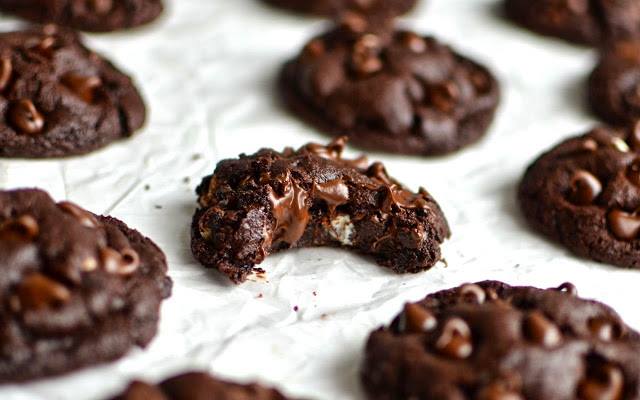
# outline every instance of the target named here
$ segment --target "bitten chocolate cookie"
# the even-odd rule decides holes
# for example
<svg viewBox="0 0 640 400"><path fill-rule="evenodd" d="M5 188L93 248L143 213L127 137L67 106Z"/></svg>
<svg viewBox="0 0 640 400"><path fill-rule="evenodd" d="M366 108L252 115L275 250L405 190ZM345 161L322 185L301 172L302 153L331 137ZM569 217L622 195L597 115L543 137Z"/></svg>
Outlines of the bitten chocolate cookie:
<svg viewBox="0 0 640 400"><path fill-rule="evenodd" d="M369 14L382 14L391 16L395 16L407 13L416 5L417 0L262 0L275 6L298 12L323 16L336 16L346 11L354 11Z"/></svg>
<svg viewBox="0 0 640 400"><path fill-rule="evenodd" d="M482 66L454 52L448 47L429 37L422 37L410 31L395 31L392 26L379 23L369 24L365 19L352 15L338 27L310 41L296 58L286 63L280 75L280 89L285 103L294 114L329 134L347 135L355 145L371 150L416 155L436 155L452 152L476 141L485 134L493 118L499 99L498 84L490 72Z"/></svg>
<svg viewBox="0 0 640 400"><path fill-rule="evenodd" d="M289 248L319 246L336 246L350 248L360 253L372 256L378 263L399 273L417 272L429 269L441 258L440 245L449 235L448 224L438 205L425 189L412 193L389 176L380 162L369 164L364 157L354 160L343 159L341 155L345 142L345 138L339 138L327 146L308 144L297 150L288 148L281 152L265 148L255 154L219 162L213 175L206 177L197 189L200 207L194 215L192 226L192 252L205 267L216 268L237 283L244 281L269 254Z"/></svg>
<svg viewBox="0 0 640 400"><path fill-rule="evenodd" d="M640 35L640 3L634 0L505 0L505 8L507 16L515 22L531 30L544 35L558 37L565 40L581 44L594 45L608 40L626 38Z"/></svg>
<svg viewBox="0 0 640 400"><path fill-rule="evenodd" d="M520 185L518 196L522 212L532 227L561 243L578 255L622 267L640 268L640 241L637 236L640 231L640 154L640 124L635 124L626 129L599 127L584 135L566 140L541 156L529 167Z"/></svg>
<svg viewBox="0 0 640 400"><path fill-rule="evenodd" d="M151 385L138 381L133 382L123 393L111 400L197 400L212 399L219 400L286 400L286 397L276 390L253 384L243 385L219 380L206 373L194 372L177 376L166 380L157 385Z"/></svg>
<svg viewBox="0 0 640 400"><path fill-rule="evenodd" d="M640 118L640 39L616 42L604 47L601 56L600 62L591 74L589 80L589 102L593 111L606 121L615 125L619 125L631 123Z"/></svg>
<svg viewBox="0 0 640 400"><path fill-rule="evenodd" d="M33 22L44 23L52 23L80 30L95 32L106 32L136 27L150 22L158 17L163 12L163 5L161 0L0 0L0 11L10 13Z"/></svg>
<svg viewBox="0 0 640 400"><path fill-rule="evenodd" d="M170 295L171 281L166 275L167 267L164 255L154 243L115 218L96 216L69 202L55 203L46 193L39 190L0 191L0 317L0 383L25 381L64 373L121 357L134 346L146 346L156 334L161 300Z"/></svg>
<svg viewBox="0 0 640 400"><path fill-rule="evenodd" d="M76 33L49 25L40 28L0 34L0 157L21 157L36 158L69 156L86 153L131 135L145 123L145 106L130 78L119 71L109 62L84 47Z"/></svg>
<svg viewBox="0 0 640 400"><path fill-rule="evenodd" d="M362 372L362 382L370 400L400 399L495 400L636 400L640 391L640 336L623 322L612 309L598 302L578 298L572 284L564 284L557 289L539 289L531 287L512 287L503 283L487 281L438 292L417 303L408 303L388 328L382 328L372 333L366 346L366 354Z"/></svg>

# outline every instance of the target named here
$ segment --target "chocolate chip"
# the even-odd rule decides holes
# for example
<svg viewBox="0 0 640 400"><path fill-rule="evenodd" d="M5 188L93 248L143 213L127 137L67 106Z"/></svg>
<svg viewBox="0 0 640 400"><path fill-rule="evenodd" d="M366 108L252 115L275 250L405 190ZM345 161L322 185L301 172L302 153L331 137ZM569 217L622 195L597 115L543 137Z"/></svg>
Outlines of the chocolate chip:
<svg viewBox="0 0 640 400"><path fill-rule="evenodd" d="M383 66L382 60L379 57L379 53L381 46L381 42L378 36L371 34L366 34L361 37L354 45L351 59L354 70L358 73L364 75L372 74L381 70Z"/></svg>
<svg viewBox="0 0 640 400"><path fill-rule="evenodd" d="M478 92L483 93L488 92L491 87L491 81L487 74L480 71L476 71L471 74L471 81L474 86Z"/></svg>
<svg viewBox="0 0 640 400"><path fill-rule="evenodd" d="M569 282L565 282L556 288L556 290L563 292L565 292L573 296L577 296L578 292L576 286Z"/></svg>
<svg viewBox="0 0 640 400"><path fill-rule="evenodd" d="M606 364L597 367L595 371L590 371L589 375L580 384L578 390L578 397L582 400L618 400L622 399L624 387L624 376L620 369L611 365Z"/></svg>
<svg viewBox="0 0 640 400"><path fill-rule="evenodd" d="M400 332L421 333L430 331L436 328L437 324L437 320L433 314L417 304L407 303L405 306L399 322L399 328Z"/></svg>
<svg viewBox="0 0 640 400"><path fill-rule="evenodd" d="M349 190L346 184L340 179L336 179L322 183L314 183L313 190L313 194L320 199L325 200L330 212L335 212L335 208L349 201Z"/></svg>
<svg viewBox="0 0 640 400"><path fill-rule="evenodd" d="M312 58L318 57L325 53L326 49L325 45L323 41L319 39L315 39L310 42L304 47L303 52L305 56L314 57Z"/></svg>
<svg viewBox="0 0 640 400"><path fill-rule="evenodd" d="M498 383L494 383L487 386L481 389L477 394L474 399L477 400L523 400L523 398L520 394L515 391L509 389L503 384Z"/></svg>
<svg viewBox="0 0 640 400"><path fill-rule="evenodd" d="M136 251L130 248L125 249L120 252L108 247L101 250L101 256L103 267L108 273L120 275L129 275L138 269L140 262L140 258Z"/></svg>
<svg viewBox="0 0 640 400"><path fill-rule="evenodd" d="M366 31L368 27L368 23L366 18L359 14L351 11L345 11L340 17L340 26L344 28L348 31L352 33L362 33Z"/></svg>
<svg viewBox="0 0 640 400"><path fill-rule="evenodd" d="M37 52L51 59L56 48L57 43L57 39L53 36L46 36L39 41L33 48Z"/></svg>
<svg viewBox="0 0 640 400"><path fill-rule="evenodd" d="M69 73L62 77L62 83L81 99L88 103L92 103L96 96L97 89L102 86L102 80L97 76L84 76L74 73Z"/></svg>
<svg viewBox="0 0 640 400"><path fill-rule="evenodd" d="M583 206L592 204L594 200L598 197L602 190L602 185L597 177L596 177L587 171L583 170L577 170L574 174L571 180L570 189L568 197L570 201L574 204Z"/></svg>
<svg viewBox="0 0 640 400"><path fill-rule="evenodd" d="M76 218L82 225L88 228L97 228L100 224L94 215L71 202L67 201L62 201L57 204L60 209Z"/></svg>
<svg viewBox="0 0 640 400"><path fill-rule="evenodd" d="M113 0L88 0L88 2L92 10L96 12L98 14L106 14L113 9Z"/></svg>
<svg viewBox="0 0 640 400"><path fill-rule="evenodd" d="M610 341L618 338L621 336L620 327L616 324L604 318L593 318L588 321L588 326L590 331L599 339L603 341Z"/></svg>
<svg viewBox="0 0 640 400"><path fill-rule="evenodd" d="M282 182L284 185L284 194L278 195L271 187L269 197L272 204L274 217L276 221L275 232L273 242L282 241L291 245L295 245L302 236L307 225L310 219L309 206L307 203L308 193L293 180L288 171L286 177L282 178Z"/></svg>
<svg viewBox="0 0 640 400"><path fill-rule="evenodd" d="M9 107L8 116L9 120L13 125L17 131L31 135L40 133L43 129L45 123L43 115L39 112L31 101L27 99L22 99L15 102Z"/></svg>
<svg viewBox="0 0 640 400"><path fill-rule="evenodd" d="M640 186L640 159L636 159L627 167L626 172L626 176L628 180L632 183L637 186Z"/></svg>
<svg viewBox="0 0 640 400"><path fill-rule="evenodd" d="M12 63L11 59L7 57L3 57L0 63L0 92L6 89L10 81L13 72Z"/></svg>
<svg viewBox="0 0 640 400"><path fill-rule="evenodd" d="M433 88L431 95L431 103L440 111L445 113L449 113L453 111L455 107L458 96L459 97L460 93L459 89L454 81L449 81L445 83L440 85Z"/></svg>
<svg viewBox="0 0 640 400"><path fill-rule="evenodd" d="M0 227L0 231L4 234L14 235L26 240L31 240L38 236L39 232L39 225L36 219L29 215L22 215L20 217L6 221Z"/></svg>
<svg viewBox="0 0 640 400"><path fill-rule="evenodd" d="M415 53L420 53L424 52L427 48L427 44L424 39L417 34L416 33L407 31L402 33L401 39L403 44L408 48Z"/></svg>
<svg viewBox="0 0 640 400"><path fill-rule="evenodd" d="M640 230L640 218L634 213L630 213L617 209L612 209L607 215L607 220L609 228L615 237L621 240L628 241L634 240L637 237Z"/></svg>
<svg viewBox="0 0 640 400"><path fill-rule="evenodd" d="M17 288L17 295L21 309L37 310L57 307L66 303L71 299L71 292L63 285L39 273L32 273L24 278Z"/></svg>
<svg viewBox="0 0 640 400"><path fill-rule="evenodd" d="M460 288L460 293L463 298L465 302L479 304L483 304L486 298L486 294L484 290L480 286L473 284L465 284Z"/></svg>
<svg viewBox="0 0 640 400"><path fill-rule="evenodd" d="M548 348L555 347L560 344L562 337L560 330L539 311L532 311L524 318L523 327L524 335L533 342Z"/></svg>
<svg viewBox="0 0 640 400"><path fill-rule="evenodd" d="M440 336L436 342L435 345L439 352L444 355L453 358L463 359L469 357L473 350L471 339L471 331L467 323L460 318L450 318L444 325Z"/></svg>

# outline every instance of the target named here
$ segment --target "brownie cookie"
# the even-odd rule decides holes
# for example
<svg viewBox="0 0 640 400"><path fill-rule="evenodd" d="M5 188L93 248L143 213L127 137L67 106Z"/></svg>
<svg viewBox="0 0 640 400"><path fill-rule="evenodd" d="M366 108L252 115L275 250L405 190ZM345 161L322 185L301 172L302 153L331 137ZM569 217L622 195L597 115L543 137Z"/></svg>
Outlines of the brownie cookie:
<svg viewBox="0 0 640 400"><path fill-rule="evenodd" d="M119 71L109 62L84 47L78 35L71 31L49 25L39 28L0 34L0 157L25 157L32 158L59 157L86 153L104 146L111 142L130 136L145 123L145 106L130 78Z"/></svg>
<svg viewBox="0 0 640 400"><path fill-rule="evenodd" d="M237 283L244 281L269 254L289 248L320 246L333 246L350 248L360 253L372 256L378 263L399 273L426 271L441 259L440 245L450 234L447 222L438 205L425 189L412 193L389 176L380 162L369 164L364 157L354 160L342 159L341 154L345 144L345 138L339 138L327 146L308 144L297 150L286 148L282 153L266 148L252 155L241 155L239 159L224 160L218 164L213 175L205 177L197 190L200 208L196 211L192 225L192 252L205 267L216 268Z"/></svg>
<svg viewBox="0 0 640 400"><path fill-rule="evenodd" d="M596 114L608 122L617 125L630 123L640 118L640 39L615 42L603 48L600 62L589 77L589 102L592 109Z"/></svg>
<svg viewBox="0 0 640 400"><path fill-rule="evenodd" d="M370 23L354 14L343 20L340 26L310 41L296 58L286 63L280 75L280 89L285 103L294 114L327 133L337 135L347 135L356 146L372 150L415 155L437 155L455 151L478 140L487 130L493 118L499 99L498 84L490 72L482 66L454 52L448 47L429 37L422 37L410 31L396 31L390 24Z"/></svg>
<svg viewBox="0 0 640 400"><path fill-rule="evenodd" d="M274 389L266 388L256 384L243 385L219 380L206 373L196 372L191 372L168 379L157 385L151 385L138 381L131 383L124 393L111 400L202 400L208 399L223 400L286 400L286 397Z"/></svg>
<svg viewBox="0 0 640 400"><path fill-rule="evenodd" d="M417 0L262 0L272 5L293 11L310 14L333 17L347 11L354 11L369 14L382 14L391 16L395 16L407 13L416 6Z"/></svg>
<svg viewBox="0 0 640 400"><path fill-rule="evenodd" d="M172 282L166 275L167 267L164 255L154 243L114 218L97 216L69 202L56 203L43 191L31 189L0 192L0 288L0 383L24 381L63 373L119 358L135 346L146 346L156 334L161 300L169 296Z"/></svg>
<svg viewBox="0 0 640 400"><path fill-rule="evenodd" d="M157 18L163 11L162 0L0 0L0 11L10 13L33 22L44 23L52 23L80 30L95 32L106 32L135 27L148 23Z"/></svg>
<svg viewBox="0 0 640 400"><path fill-rule="evenodd" d="M610 39L628 38L640 35L640 3L636 0L505 0L505 8L507 16L515 22L531 30L544 35L558 37L575 43L591 45L598 44Z"/></svg>
<svg viewBox="0 0 640 400"><path fill-rule="evenodd" d="M640 122L626 129L599 127L584 135L566 140L541 156L529 167L520 185L518 196L521 209L531 226L567 247L576 254L598 261L630 268L640 268L640 241L637 236L640 230L640 128Z"/></svg>
<svg viewBox="0 0 640 400"><path fill-rule="evenodd" d="M637 399L640 391L640 336L623 322L615 312L606 305L577 297L573 284L564 284L557 289L539 289L531 287L512 287L500 282L486 281L435 293L416 303L407 303L402 313L395 318L389 327L375 330L368 340L362 374L362 380L369 399L380 400L398 399L497 400L626 400Z"/></svg>

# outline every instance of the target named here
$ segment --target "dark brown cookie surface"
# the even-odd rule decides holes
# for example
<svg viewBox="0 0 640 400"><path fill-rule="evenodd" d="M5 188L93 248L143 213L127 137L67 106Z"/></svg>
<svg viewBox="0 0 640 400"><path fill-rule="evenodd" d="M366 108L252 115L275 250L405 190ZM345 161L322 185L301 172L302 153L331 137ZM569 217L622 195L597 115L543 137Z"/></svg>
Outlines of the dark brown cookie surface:
<svg viewBox="0 0 640 400"><path fill-rule="evenodd" d="M438 292L417 303L406 304L402 313L395 318L390 326L373 332L368 341L362 375L363 384L369 399L525 400L636 400L640 391L640 336L623 322L612 309L600 303L577 298L573 285L565 284L556 289L539 289L531 287L512 287L503 283L487 281Z"/></svg>
<svg viewBox="0 0 640 400"><path fill-rule="evenodd" d="M416 4L418 0L262 0L275 6L298 12L323 16L335 16L347 11L353 11L370 14L383 14L392 16L399 15L409 12Z"/></svg>
<svg viewBox="0 0 640 400"><path fill-rule="evenodd" d="M243 385L220 380L206 373L192 372L177 376L166 380L157 385L150 385L146 383L137 381L133 383L120 395L112 400L231 400L286 400L286 397L276 390L253 384Z"/></svg>
<svg viewBox="0 0 640 400"><path fill-rule="evenodd" d="M0 11L6 12L34 22L43 23L53 23L63 26L67 26L79 30L95 32L106 32L135 27L149 22L157 18L163 12L163 5L161 0L0 0Z"/></svg>
<svg viewBox="0 0 640 400"><path fill-rule="evenodd" d="M167 265L163 253L151 241L114 218L96 216L69 202L55 203L46 193L38 190L0 191L0 298L0 382L23 381L60 374L121 357L134 346L146 346L156 333L161 299L170 295L171 281L166 275Z"/></svg>
<svg viewBox="0 0 640 400"><path fill-rule="evenodd" d="M599 63L590 75L588 87L589 93L589 102L593 111L599 116L611 124L618 125L631 123L640 117L640 39L614 42L603 49Z"/></svg>
<svg viewBox="0 0 640 400"><path fill-rule="evenodd" d="M267 148L253 155L241 155L239 159L226 160L219 163L213 175L205 178L197 190L200 207L194 216L192 226L192 252L204 266L218 269L236 283L244 281L269 254L289 248L319 246L341 246L374 257L377 262L398 272L417 272L429 269L441 258L440 245L449 235L449 229L445 218L435 200L423 188L417 193L412 193L390 177L380 162L369 164L366 159L348 160L341 157L345 138L340 138L326 146L309 144L296 151L288 147L281 153Z"/></svg>
<svg viewBox="0 0 640 400"><path fill-rule="evenodd" d="M284 65L280 78L280 89L285 103L294 114L329 134L348 136L353 144L370 150L417 155L436 155L452 152L476 141L485 134L493 118L499 99L498 83L488 70L429 37L421 37L413 32L393 30L391 26L378 22L369 24L366 20L354 14L345 18L339 27L310 41L299 55Z"/></svg>
<svg viewBox="0 0 640 400"><path fill-rule="evenodd" d="M26 157L33 158L56 157L83 154L129 136L143 125L145 118L145 107L143 101L130 78L119 71L107 61L84 47L76 33L48 25L40 28L0 34L0 157Z"/></svg>
<svg viewBox="0 0 640 400"><path fill-rule="evenodd" d="M640 125L636 124L625 130L602 127L596 128L587 134L566 140L541 156L529 167L520 185L518 195L521 209L531 226L567 247L576 254L602 262L630 268L640 268L640 216L637 211L640 207Z"/></svg>
<svg viewBox="0 0 640 400"><path fill-rule="evenodd" d="M576 43L594 45L608 40L634 37L640 35L640 3L634 0L505 0L505 9L508 17L517 23L540 34L557 37Z"/></svg>

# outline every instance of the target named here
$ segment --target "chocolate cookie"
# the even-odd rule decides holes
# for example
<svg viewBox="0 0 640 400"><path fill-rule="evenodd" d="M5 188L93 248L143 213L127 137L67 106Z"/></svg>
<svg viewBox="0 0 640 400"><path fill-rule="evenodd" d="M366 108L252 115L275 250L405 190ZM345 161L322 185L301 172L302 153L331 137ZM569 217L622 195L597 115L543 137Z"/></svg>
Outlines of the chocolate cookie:
<svg viewBox="0 0 640 400"><path fill-rule="evenodd" d="M391 16L395 16L407 13L416 6L417 0L262 0L275 6L298 12L323 16L329 16L334 17L346 11L354 11L369 14L382 14Z"/></svg>
<svg viewBox="0 0 640 400"><path fill-rule="evenodd" d="M166 275L167 267L164 255L154 243L114 218L97 216L69 202L55 203L44 191L33 190L0 191L0 301L0 383L23 381L60 374L121 357L134 346L146 346L155 335L158 324L160 301L170 295L171 281Z"/></svg>
<svg viewBox="0 0 640 400"><path fill-rule="evenodd" d="M28 20L40 23L52 23L80 30L95 32L106 32L135 27L148 23L157 18L163 11L162 0L0 0L0 11L7 12Z"/></svg>
<svg viewBox="0 0 640 400"><path fill-rule="evenodd" d="M438 292L417 303L408 303L388 328L382 328L372 333L367 343L362 380L369 399L525 400L626 400L637 399L640 392L640 336L623 322L612 309L598 302L577 298L573 285L565 284L556 289L539 289L531 287L512 287L500 282L487 281Z"/></svg>
<svg viewBox="0 0 640 400"><path fill-rule="evenodd" d="M593 111L603 119L613 124L618 125L631 123L640 117L640 39L615 42L604 48L599 63L589 77L589 102Z"/></svg>
<svg viewBox="0 0 640 400"><path fill-rule="evenodd" d="M206 373L193 372L177 376L164 381L157 385L151 385L138 381L133 382L123 393L111 400L201 400L209 399L222 400L286 400L286 397L276 390L263 387L256 384L243 385L219 380Z"/></svg>
<svg viewBox="0 0 640 400"><path fill-rule="evenodd" d="M130 78L118 70L109 62L84 47L78 35L69 30L49 26L0 34L0 157L27 157L32 158L59 157L86 153L131 135L145 123L145 106Z"/></svg>
<svg viewBox="0 0 640 400"><path fill-rule="evenodd" d="M425 189L413 194L389 176L380 162L369 164L364 157L354 160L342 159L341 154L345 144L345 138L339 138L327 146L308 144L297 150L288 148L281 152L265 148L255 154L219 162L213 175L205 177L197 190L200 207L195 214L192 225L192 252L205 267L216 268L237 283L244 281L269 254L289 248L319 246L333 246L350 248L360 253L372 256L378 263L400 273L424 271L432 267L440 258L440 245L449 235L448 224L438 205Z"/></svg>
<svg viewBox="0 0 640 400"><path fill-rule="evenodd" d="M640 241L637 236L640 231L640 145L640 124L636 124L625 130L603 127L599 127L584 135L566 140L541 156L529 167L520 185L518 197L522 211L530 224L536 229L567 247L578 255L623 267L640 268Z"/></svg>
<svg viewBox="0 0 640 400"><path fill-rule="evenodd" d="M640 35L640 3L634 0L505 0L505 8L507 16L515 22L531 30L544 35L558 37L575 43L592 45L601 43L608 40L626 38Z"/></svg>
<svg viewBox="0 0 640 400"><path fill-rule="evenodd" d="M296 58L286 63L280 75L280 89L285 103L294 114L329 134L347 135L356 146L372 150L415 155L437 155L455 151L478 140L487 130L493 118L499 99L498 84L490 72L482 66L454 52L448 47L429 37L422 37L410 31L396 31L390 24L370 23L354 14L344 20L340 26L310 41Z"/></svg>

